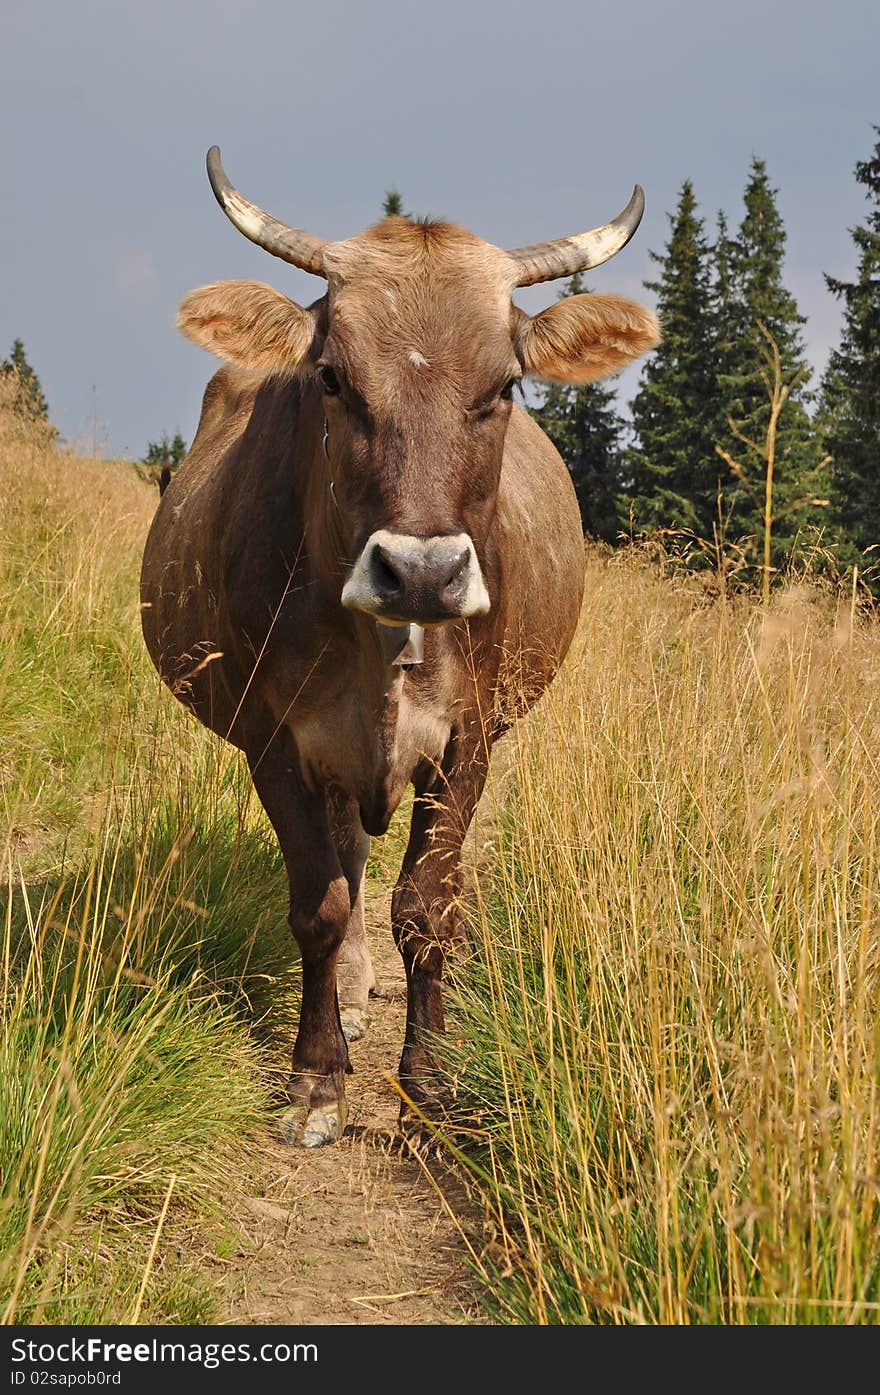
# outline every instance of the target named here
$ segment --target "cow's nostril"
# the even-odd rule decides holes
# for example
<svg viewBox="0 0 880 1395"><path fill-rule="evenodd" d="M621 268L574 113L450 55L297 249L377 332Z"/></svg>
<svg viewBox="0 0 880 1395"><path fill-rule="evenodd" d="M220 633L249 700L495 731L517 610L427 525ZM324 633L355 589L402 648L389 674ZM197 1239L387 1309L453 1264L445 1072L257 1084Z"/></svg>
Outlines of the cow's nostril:
<svg viewBox="0 0 880 1395"><path fill-rule="evenodd" d="M393 565L389 554L379 545L374 551L371 570L378 589L385 595L397 595L403 588L403 581Z"/></svg>
<svg viewBox="0 0 880 1395"><path fill-rule="evenodd" d="M452 585L461 578L462 573L469 559L469 553L468 549L464 548L453 557L447 564L447 577L444 583L444 589Z"/></svg>

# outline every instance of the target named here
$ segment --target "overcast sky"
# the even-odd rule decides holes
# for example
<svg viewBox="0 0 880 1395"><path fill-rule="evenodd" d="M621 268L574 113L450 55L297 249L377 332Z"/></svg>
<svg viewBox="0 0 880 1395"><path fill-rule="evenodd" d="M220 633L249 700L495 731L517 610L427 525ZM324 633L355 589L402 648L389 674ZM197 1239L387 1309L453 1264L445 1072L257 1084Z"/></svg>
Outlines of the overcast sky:
<svg viewBox="0 0 880 1395"><path fill-rule="evenodd" d="M810 359L820 369L838 333L839 313L821 274L851 275L855 254L848 231L868 210L852 166L869 155L880 118L880 7L875 0L725 0L636 0L610 5L581 0L362 1L240 0L2 0L0 31L3 215L0 221L0 356L19 335L42 381L54 420L68 439L89 443L97 417L99 442L111 454L140 456L150 438L179 429L190 440L213 359L183 341L174 327L175 304L189 288L223 278L257 277L308 303L322 284L252 247L221 215L206 181L203 155L216 141L232 181L267 210L325 237L345 238L377 219L384 189L396 184L409 211L457 220L493 242L511 246L582 230L616 214L638 180L646 188L647 212L633 244L589 279L592 288L640 296L682 181L690 177L710 228L721 206L736 226L750 157L765 158L789 235L786 279L806 316ZM523 292L520 303L533 311L554 298L555 286Z"/></svg>

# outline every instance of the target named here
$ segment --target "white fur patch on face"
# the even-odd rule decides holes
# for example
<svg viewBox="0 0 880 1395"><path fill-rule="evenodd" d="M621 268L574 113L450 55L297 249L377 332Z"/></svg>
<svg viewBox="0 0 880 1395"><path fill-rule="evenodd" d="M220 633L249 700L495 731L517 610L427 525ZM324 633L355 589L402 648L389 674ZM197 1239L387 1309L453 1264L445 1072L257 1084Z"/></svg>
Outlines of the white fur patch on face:
<svg viewBox="0 0 880 1395"><path fill-rule="evenodd" d="M410 349L407 356L410 363L416 367L429 367L429 360L417 350Z"/></svg>

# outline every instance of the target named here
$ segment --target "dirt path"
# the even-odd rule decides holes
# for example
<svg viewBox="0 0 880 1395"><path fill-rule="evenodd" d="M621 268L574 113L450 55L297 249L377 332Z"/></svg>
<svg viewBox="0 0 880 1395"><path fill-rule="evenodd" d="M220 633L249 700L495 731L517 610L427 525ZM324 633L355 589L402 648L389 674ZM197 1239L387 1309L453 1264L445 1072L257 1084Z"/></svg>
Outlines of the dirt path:
<svg viewBox="0 0 880 1395"><path fill-rule="evenodd" d="M405 976L390 935L387 900L368 900L367 925L380 993L372 1002L372 1024L366 1037L350 1049L355 1073L348 1081L349 1127L340 1145L314 1150L291 1150L267 1140L253 1172L259 1184L235 1202L231 1223L241 1239L233 1256L211 1262L215 1272L222 1267L228 1319L236 1323L304 1324L428 1324L479 1321L474 1284L466 1265L466 1245L423 1167L412 1155L402 1155L395 1133L398 1099L384 1075L393 1075L401 1050L405 1002Z"/></svg>

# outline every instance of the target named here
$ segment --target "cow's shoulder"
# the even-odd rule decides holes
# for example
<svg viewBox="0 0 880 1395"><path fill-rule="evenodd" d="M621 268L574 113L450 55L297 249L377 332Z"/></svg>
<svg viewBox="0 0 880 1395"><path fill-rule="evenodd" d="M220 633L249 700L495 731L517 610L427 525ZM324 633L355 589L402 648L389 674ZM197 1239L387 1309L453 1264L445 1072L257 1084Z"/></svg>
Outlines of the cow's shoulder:
<svg viewBox="0 0 880 1395"><path fill-rule="evenodd" d="M261 378L230 366L222 366L208 382L204 392L196 440L201 436L210 436L243 413L249 414L262 382Z"/></svg>
<svg viewBox="0 0 880 1395"><path fill-rule="evenodd" d="M211 378L204 392L199 424L188 455L167 491L178 510L186 505L196 491L208 489L213 497L219 469L232 448L241 440L251 419L262 384L261 379L240 370L224 366ZM206 506L203 495L202 512Z"/></svg>

